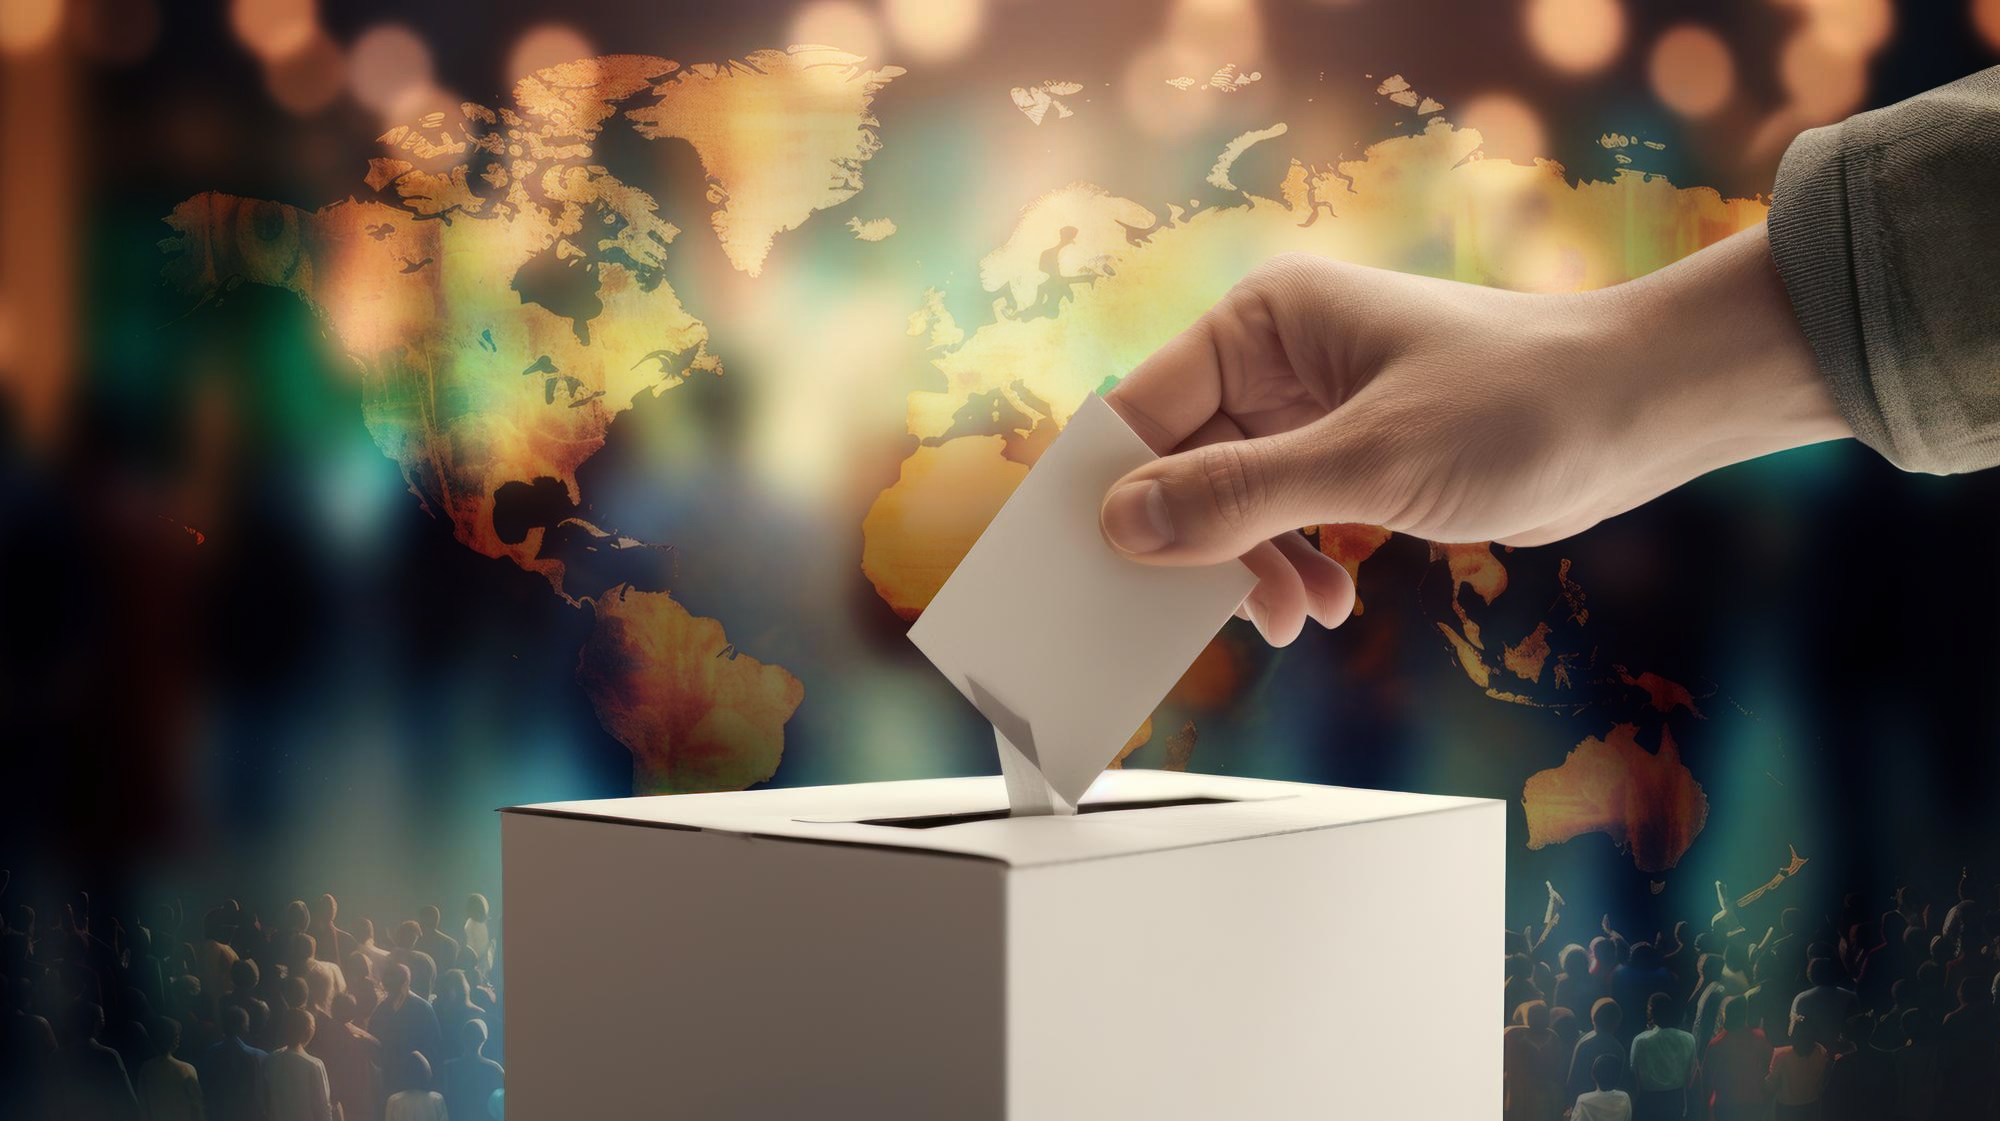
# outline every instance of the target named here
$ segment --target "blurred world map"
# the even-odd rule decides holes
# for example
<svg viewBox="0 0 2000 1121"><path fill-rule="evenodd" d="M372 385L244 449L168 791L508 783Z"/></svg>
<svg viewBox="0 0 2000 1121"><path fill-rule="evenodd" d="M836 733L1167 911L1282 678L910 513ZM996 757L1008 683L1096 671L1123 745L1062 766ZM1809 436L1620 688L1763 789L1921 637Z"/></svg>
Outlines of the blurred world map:
<svg viewBox="0 0 2000 1121"><path fill-rule="evenodd" d="M828 668L784 664L769 626L698 613L721 571L762 569L770 535L702 533L658 541L603 519L589 464L639 403L661 398L645 431L682 487L720 485L700 456L713 416L672 405L692 382L737 376L719 327L796 336L786 346L918 364L899 463L865 504L859 549L829 563L874 592L870 610L888 622L913 620L1076 407L1186 325L1264 256L1297 249L1380 267L1530 291L1579 291L1635 278L1762 220L1767 203L1678 185L1633 163L1660 144L1611 132L1598 141L1616 167L1604 180L1574 179L1552 160L1493 158L1483 134L1398 74L1372 74L1331 95L1383 105L1401 126L1357 151L1264 161L1253 183L1242 167L1290 127L1277 118L1228 142L1182 197L1131 199L1082 180L1005 202L1019 213L1008 236L976 260L918 262L929 282L906 291L900 307L843 322L769 316L668 275L689 237L713 237L731 269L760 285L788 285L786 239L838 232L840 254L893 252L901 216L868 208L870 160L898 143L875 113L905 71L829 45L793 45L711 62L613 54L550 66L520 78L509 104L457 103L392 126L347 195L313 209L213 192L186 199L167 218L165 279L200 305L223 303L242 285L275 286L303 300L360 386L361 422L408 483L410 506L446 523L463 547L518 567L594 620L574 672L605 730L630 751L639 791L740 790L777 774L795 715L825 701L804 683ZM1713 683L1673 681L1597 638L1581 574L1557 548L1519 554L1483 544L1423 544L1431 569L1416 603L1384 605L1367 568L1393 537L1375 526L1308 527L1321 549L1357 574L1364 612L1420 614L1426 638L1481 697L1560 716L1513 780L1532 849L1603 833L1658 887L1709 825L1709 800L1688 742L1757 718ZM1120 757L1149 765L1205 766L1203 731L1264 689L1263 654L1237 634L1215 641ZM1092 103L1084 83L1056 78L994 91L1015 130L1064 129ZM612 154L679 142L691 148L706 185L701 197L658 197L618 174ZM1160 99L1231 98L1263 76L1218 59L1215 68L1157 75ZM804 426L840 424L809 385L795 384ZM655 484L642 476L604 484L628 496ZM838 664L845 643L828 641L814 657Z"/></svg>

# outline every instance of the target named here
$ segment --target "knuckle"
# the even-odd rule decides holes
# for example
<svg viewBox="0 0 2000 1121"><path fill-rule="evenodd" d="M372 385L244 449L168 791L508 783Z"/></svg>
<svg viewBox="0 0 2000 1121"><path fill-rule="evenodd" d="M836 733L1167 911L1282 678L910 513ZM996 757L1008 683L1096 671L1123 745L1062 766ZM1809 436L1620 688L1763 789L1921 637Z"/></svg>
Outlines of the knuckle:
<svg viewBox="0 0 2000 1121"><path fill-rule="evenodd" d="M1336 260L1303 251L1292 250L1268 258L1249 273L1237 287L1235 300L1239 306L1258 305L1281 327L1310 330L1329 321L1343 299L1348 266Z"/></svg>
<svg viewBox="0 0 2000 1121"><path fill-rule="evenodd" d="M1227 530L1236 531L1247 527L1256 513L1256 496L1259 492L1258 468L1254 457L1246 454L1239 443L1231 441L1207 446L1200 451L1197 468L1218 523Z"/></svg>
<svg viewBox="0 0 2000 1121"><path fill-rule="evenodd" d="M1274 255L1257 266L1244 280L1244 287L1263 295L1300 291L1309 287L1313 278L1324 271L1329 264L1326 259L1304 251L1292 250Z"/></svg>

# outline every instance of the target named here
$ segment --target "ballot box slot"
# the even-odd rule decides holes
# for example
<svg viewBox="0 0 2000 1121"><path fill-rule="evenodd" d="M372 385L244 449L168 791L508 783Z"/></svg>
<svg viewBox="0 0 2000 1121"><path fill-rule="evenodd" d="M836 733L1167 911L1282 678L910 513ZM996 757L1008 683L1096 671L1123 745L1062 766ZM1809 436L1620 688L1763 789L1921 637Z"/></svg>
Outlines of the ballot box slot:
<svg viewBox="0 0 2000 1121"><path fill-rule="evenodd" d="M1010 814L1004 809L982 811L888 818L866 819L855 823L859 824L911 829L927 829L1007 818ZM1163 799L1087 802L1078 807L1078 814L1132 811L1233 803L1242 799L1203 796Z"/></svg>

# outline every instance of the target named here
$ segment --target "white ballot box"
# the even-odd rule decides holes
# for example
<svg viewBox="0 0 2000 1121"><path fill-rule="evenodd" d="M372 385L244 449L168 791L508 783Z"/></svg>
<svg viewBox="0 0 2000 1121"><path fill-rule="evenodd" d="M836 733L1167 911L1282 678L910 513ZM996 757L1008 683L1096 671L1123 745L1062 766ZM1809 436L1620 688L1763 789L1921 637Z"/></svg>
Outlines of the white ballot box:
<svg viewBox="0 0 2000 1121"><path fill-rule="evenodd" d="M1504 803L1180 773L1107 771L1074 816L1009 817L999 776L562 803L507 809L502 820L510 1121L726 1119L1287 1121L1334 1117L1476 1121L1500 1116Z"/></svg>

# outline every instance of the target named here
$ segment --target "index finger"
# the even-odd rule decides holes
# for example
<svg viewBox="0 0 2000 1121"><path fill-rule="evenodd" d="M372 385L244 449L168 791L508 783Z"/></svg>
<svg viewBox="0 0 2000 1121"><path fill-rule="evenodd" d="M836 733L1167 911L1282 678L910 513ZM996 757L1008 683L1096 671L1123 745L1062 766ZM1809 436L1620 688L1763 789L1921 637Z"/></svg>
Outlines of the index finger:
<svg viewBox="0 0 2000 1121"><path fill-rule="evenodd" d="M1213 314L1207 314L1145 359L1103 396L1106 401L1157 455L1170 454L1218 413L1221 401L1221 372L1216 355Z"/></svg>

